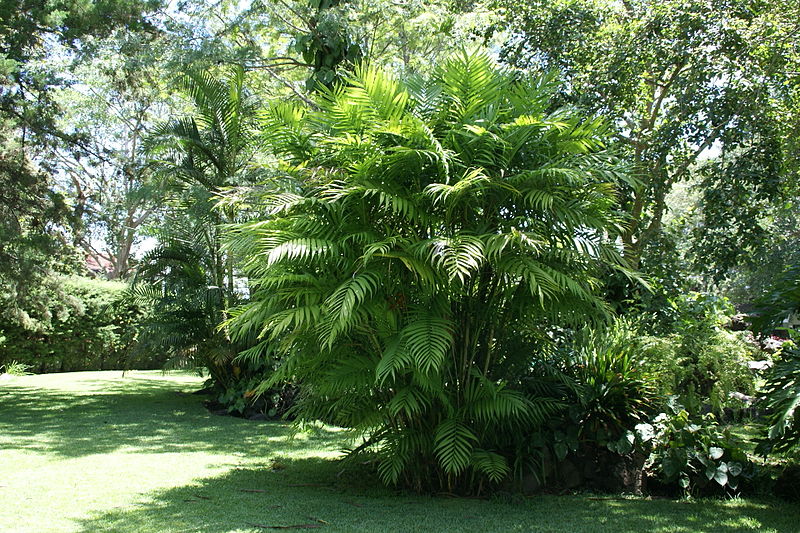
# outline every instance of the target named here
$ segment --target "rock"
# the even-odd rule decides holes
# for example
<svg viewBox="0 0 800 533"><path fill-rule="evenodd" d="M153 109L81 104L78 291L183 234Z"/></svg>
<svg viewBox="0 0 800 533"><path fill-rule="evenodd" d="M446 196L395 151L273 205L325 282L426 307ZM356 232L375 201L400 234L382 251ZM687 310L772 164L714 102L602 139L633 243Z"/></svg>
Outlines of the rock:
<svg viewBox="0 0 800 533"><path fill-rule="evenodd" d="M227 409L216 409L211 411L212 414L220 416L229 416L230 413L229 413Z"/></svg>
<svg viewBox="0 0 800 533"><path fill-rule="evenodd" d="M740 401L747 405L751 405L756 402L756 398L739 392L731 392L729 396L732 398Z"/></svg>
<svg viewBox="0 0 800 533"><path fill-rule="evenodd" d="M748 315L741 313L733 316L730 320L728 327L731 331L744 331L748 330L749 325L748 320Z"/></svg>
<svg viewBox="0 0 800 533"><path fill-rule="evenodd" d="M263 421L267 420L267 416L262 413L256 413L250 416L249 416L248 420L255 421Z"/></svg>
<svg viewBox="0 0 800 533"><path fill-rule="evenodd" d="M644 489L644 463L649 455L638 450L626 456L622 456L604 449L586 450L587 455L583 456L585 482L588 487L598 490L617 493L623 492L641 495Z"/></svg>
<svg viewBox="0 0 800 533"><path fill-rule="evenodd" d="M773 366L772 361L764 360L762 361L750 361L747 363L749 370L759 371L763 371L767 370Z"/></svg>
<svg viewBox="0 0 800 533"><path fill-rule="evenodd" d="M524 493L528 494L532 494L540 491L544 486L541 479L532 473L528 473L522 477L522 489Z"/></svg>

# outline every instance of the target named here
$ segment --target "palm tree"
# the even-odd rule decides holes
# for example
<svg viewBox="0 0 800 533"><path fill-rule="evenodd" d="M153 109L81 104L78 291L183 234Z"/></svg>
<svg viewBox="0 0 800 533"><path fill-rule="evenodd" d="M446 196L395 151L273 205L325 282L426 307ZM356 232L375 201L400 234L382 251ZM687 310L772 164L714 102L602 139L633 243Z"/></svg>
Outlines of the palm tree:
<svg viewBox="0 0 800 533"><path fill-rule="evenodd" d="M145 148L150 157L151 166L172 186L189 192L189 197L197 199L196 206L205 208L200 216L213 226L235 222L236 212L231 204L220 210L214 208L215 200L225 188L255 182L261 174L261 169L253 162L258 145L254 133L255 101L244 86L244 70L237 65L223 77L217 78L210 73L189 71L180 78L178 85L194 106L195 113L189 116L174 118L159 126L148 139ZM208 251L214 260L211 270L216 285L227 288L226 303L234 291L234 266L232 256L223 253L220 239L215 235L213 241L208 243Z"/></svg>
<svg viewBox="0 0 800 533"><path fill-rule="evenodd" d="M604 147L605 126L567 109L550 110L553 82L548 76L528 81L495 67L484 54L461 54L444 63L429 81L411 80L403 84L387 73L360 69L346 84L320 95L315 111L287 104L273 106L263 119L275 152L285 158L287 172L307 185L304 191L266 194L263 219L238 225L232 230L230 246L243 257L253 290L251 301L235 310L230 323L234 336L258 335L262 343L245 354L255 357L276 344L285 355L281 368L265 386L291 377L301 383L304 391L295 411L303 419L320 419L352 429L364 442L357 450L378 452L380 474L387 483L403 482L417 488L473 488L483 480L498 482L518 463L513 451L513 436L542 423L561 406L555 398L523 392L522 384L553 328L600 319L607 307L596 295L600 267L625 270L612 240L620 227L612 212L619 169L615 156Z"/></svg>
<svg viewBox="0 0 800 533"><path fill-rule="evenodd" d="M178 240L173 240L162 244L144 256L131 287L132 296L148 310L136 352L157 353L166 355L165 368L203 367L207 369L214 385L226 390L234 376L231 362L241 348L231 342L227 335L218 328L224 317L224 288L208 284L210 266L205 247Z"/></svg>
<svg viewBox="0 0 800 533"><path fill-rule="evenodd" d="M208 367L215 382L225 388L230 379L233 358L243 346L231 341L226 331L218 329L225 317L225 310L239 302L235 285L235 266L233 257L222 248L221 227L236 221L237 213L232 204L217 205L226 188L257 181L262 171L254 162L257 145L255 134L255 102L244 86L244 70L240 67L234 67L219 78L210 73L189 71L179 78L178 86L193 104L194 113L188 116L172 118L157 128L146 140L145 147L152 167L169 192L159 246L142 259L134 281L134 294L154 308L153 316L146 325L145 348L166 350L176 363L190 363Z"/></svg>

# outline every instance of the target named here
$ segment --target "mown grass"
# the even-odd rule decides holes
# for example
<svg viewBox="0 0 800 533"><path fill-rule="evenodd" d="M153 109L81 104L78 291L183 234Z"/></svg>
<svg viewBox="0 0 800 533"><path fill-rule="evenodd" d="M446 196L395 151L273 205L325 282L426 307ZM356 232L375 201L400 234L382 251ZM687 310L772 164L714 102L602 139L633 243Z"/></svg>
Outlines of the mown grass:
<svg viewBox="0 0 800 533"><path fill-rule="evenodd" d="M335 459L345 442L340 432L324 427L290 438L287 424L255 422L209 414L201 405L202 398L188 393L199 388L200 379L186 375L163 375L157 372L88 372L16 377L0 381L0 531L20 532L80 531L159 532L240 532L271 531L263 526L309 526L324 531L412 531L673 532L800 531L800 508L780 501L736 500L679 501L570 496L544 496L491 501L410 495L383 488L365 467L345 467Z"/></svg>

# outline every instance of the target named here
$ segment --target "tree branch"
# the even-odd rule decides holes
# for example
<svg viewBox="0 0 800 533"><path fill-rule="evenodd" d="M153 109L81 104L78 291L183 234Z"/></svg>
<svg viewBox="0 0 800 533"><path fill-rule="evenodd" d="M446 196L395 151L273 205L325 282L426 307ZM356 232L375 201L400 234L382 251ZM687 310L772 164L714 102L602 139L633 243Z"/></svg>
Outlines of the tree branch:
<svg viewBox="0 0 800 533"><path fill-rule="evenodd" d="M305 103L314 109L318 109L318 106L314 102L304 95L298 91L298 89L291 83L280 76L271 69L267 67L263 69L273 78L281 83L288 88L299 98Z"/></svg>

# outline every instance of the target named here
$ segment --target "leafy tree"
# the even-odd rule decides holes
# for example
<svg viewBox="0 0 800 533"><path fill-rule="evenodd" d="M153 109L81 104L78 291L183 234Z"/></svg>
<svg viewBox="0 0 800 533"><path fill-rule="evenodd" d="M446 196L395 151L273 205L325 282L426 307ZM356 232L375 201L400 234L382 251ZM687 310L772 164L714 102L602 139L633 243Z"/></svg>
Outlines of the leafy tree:
<svg viewBox="0 0 800 533"><path fill-rule="evenodd" d="M244 4L226 0L211 7L205 2L191 0L180 5L189 22L182 25L171 19L165 22L177 39L188 44L175 52L173 62L178 69L187 63L208 68L218 63L243 65L250 73L249 82L256 92L272 94L289 91L293 96L310 103L306 95L319 84L329 87L356 64L381 65L399 72L429 72L437 59L462 46L465 40L476 40L492 14L481 6L441 0L413 0L399 3L387 0L365 2L361 0L302 0L256 1Z"/></svg>
<svg viewBox="0 0 800 533"><path fill-rule="evenodd" d="M69 215L67 199L56 189L48 159L41 157L44 149L56 143L67 143L73 146L83 145L83 139L65 132L56 124L60 109L53 97L55 89L65 85L64 77L50 68L51 51L56 49L65 54L74 53L80 49L87 35L107 36L122 25L132 30L153 28L145 21L143 14L155 8L155 3L124 0L105 2L28 2L17 0L3 0L0 4L0 191L0 274L0 299L5 310L4 317L35 332L49 327L49 309L66 303L58 274L77 271L79 263L72 245L71 232L77 221Z"/></svg>
<svg viewBox="0 0 800 533"><path fill-rule="evenodd" d="M340 4L348 4L347 0L308 0L308 13L304 16L298 11L293 11L308 26L308 33L297 35L294 40L294 47L301 55L306 64L311 67L311 74L307 81L307 88L313 90L319 85L330 87L339 80L338 67L358 63L363 53L358 43L353 41L344 17L333 10Z"/></svg>
<svg viewBox="0 0 800 533"><path fill-rule="evenodd" d="M215 384L224 388L233 378L230 362L241 348L231 343L226 334L218 328L224 317L223 312L226 303L224 287L208 284L215 266L213 260L200 239L192 243L176 239L162 244L144 255L133 282L131 293L134 300L151 309L151 313L143 322L140 334L141 340L134 354L162 354L166 356L165 367L170 368L206 368ZM177 236L177 228L173 228L172 235Z"/></svg>
<svg viewBox="0 0 800 533"><path fill-rule="evenodd" d="M606 306L596 294L600 266L625 270L612 241L619 225L612 213L620 169L614 155L605 148L606 130L601 121L586 118L568 109L551 110L552 79L525 80L495 67L484 54L460 54L445 62L428 81L401 82L375 69L360 69L347 83L322 93L316 102L319 112L289 104L275 104L266 115L264 129L276 153L286 158L285 172L304 185L301 191L269 193L257 199L263 218L233 227L230 247L240 255L251 284L251 300L233 312L230 324L235 337L259 336L262 341L244 355L284 354L281 366L263 390L283 380L298 380L303 390L296 412L304 420L318 419L351 428L366 440L357 450L375 449L380 459L379 473L384 481L423 488L475 490L485 480L497 483L522 463L512 449L560 407L553 398L522 393L520 383L529 377L538 351L548 344L550 328L600 319Z"/></svg>
<svg viewBox="0 0 800 533"><path fill-rule="evenodd" d="M71 135L82 136L84 148L65 143L59 143L46 152L53 171L58 177L57 186L68 198L75 223L73 238L75 244L97 263L111 265L107 276L112 279L129 277L135 264L135 249L142 241L143 231L157 210L156 204L165 191L159 190L142 149L143 140L166 112L176 107L176 99L167 93L166 82L160 78L165 66L160 52L153 52L151 47L164 39L146 38L132 33L121 40L114 38L89 40L87 46L94 50L88 57L70 60L62 66L81 83L59 91L56 99L63 111L58 123L60 128Z"/></svg>
<svg viewBox="0 0 800 533"><path fill-rule="evenodd" d="M709 216L730 201L725 213L736 212L735 219L752 220L749 205L783 201L791 168L796 168L793 131L797 123L796 49L790 44L798 28L796 2L753 2L749 0L675 0L656 2L648 0L619 2L562 0L555 2L534 2L521 6L515 2L499 2L513 30L502 55L512 64L526 68L554 68L567 80L562 98L605 116L616 126L616 136L627 148L640 183L626 190L622 204L629 217L622 235L626 255L636 266L650 244L657 240L673 186L690 178L698 161L717 150L727 156L715 171L705 173L706 202L723 194L726 201L709 208ZM727 227L726 235L736 234L737 250L744 251L761 237L752 222ZM713 252L725 252L725 246L709 248L704 242L704 261L729 266L731 258L722 256L719 262L713 261ZM735 171L742 185L735 185L743 194L730 190L730 171Z"/></svg>
<svg viewBox="0 0 800 533"><path fill-rule="evenodd" d="M0 304L4 309L3 317L0 321L0 330L10 327L21 327L34 332L49 328L51 315L49 309L63 302L58 275L74 271L76 267L77 257L68 242L69 213L64 197L50 189L48 177L32 168L22 152L18 150L7 150L0 146Z"/></svg>

